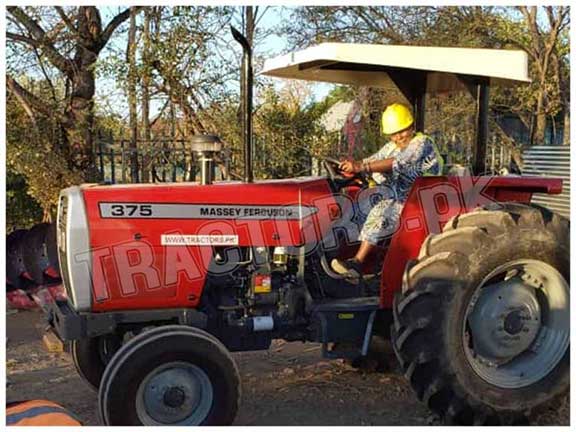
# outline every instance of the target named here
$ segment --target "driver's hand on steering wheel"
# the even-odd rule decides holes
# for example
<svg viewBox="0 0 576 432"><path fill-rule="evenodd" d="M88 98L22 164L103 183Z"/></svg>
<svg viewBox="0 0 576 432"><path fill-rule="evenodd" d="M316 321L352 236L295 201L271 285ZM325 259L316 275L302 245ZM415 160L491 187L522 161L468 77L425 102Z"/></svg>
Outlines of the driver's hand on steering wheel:
<svg viewBox="0 0 576 432"><path fill-rule="evenodd" d="M362 171L362 163L358 161L348 160L344 160L346 161L342 161L339 165L339 170L340 170L345 173L354 174L358 173Z"/></svg>

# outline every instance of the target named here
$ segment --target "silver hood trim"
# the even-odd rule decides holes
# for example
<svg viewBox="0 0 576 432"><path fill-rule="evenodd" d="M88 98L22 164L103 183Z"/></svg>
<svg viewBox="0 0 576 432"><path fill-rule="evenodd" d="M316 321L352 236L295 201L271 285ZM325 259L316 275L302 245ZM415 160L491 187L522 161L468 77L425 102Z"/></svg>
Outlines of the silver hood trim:
<svg viewBox="0 0 576 432"><path fill-rule="evenodd" d="M58 232L58 248L64 247L64 254L59 253L60 260L65 259L66 263L60 263L60 268L68 270L63 279L70 302L75 309L80 312L90 311L92 304L92 255L90 247L90 237L87 214L81 188L76 186L61 190L60 199L65 198L67 202L67 211L62 214L62 206L59 206L58 215L58 227L59 231L64 227L65 233ZM62 221L63 216L66 220Z"/></svg>

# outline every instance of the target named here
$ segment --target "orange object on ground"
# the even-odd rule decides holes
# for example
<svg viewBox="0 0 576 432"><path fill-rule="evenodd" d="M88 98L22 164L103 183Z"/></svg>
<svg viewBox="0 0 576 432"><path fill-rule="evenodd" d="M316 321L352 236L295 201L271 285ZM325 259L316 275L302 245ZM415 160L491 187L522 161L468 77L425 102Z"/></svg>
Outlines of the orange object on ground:
<svg viewBox="0 0 576 432"><path fill-rule="evenodd" d="M81 422L71 413L56 403L44 400L32 400L26 401L7 403L6 408L6 426L82 426Z"/></svg>

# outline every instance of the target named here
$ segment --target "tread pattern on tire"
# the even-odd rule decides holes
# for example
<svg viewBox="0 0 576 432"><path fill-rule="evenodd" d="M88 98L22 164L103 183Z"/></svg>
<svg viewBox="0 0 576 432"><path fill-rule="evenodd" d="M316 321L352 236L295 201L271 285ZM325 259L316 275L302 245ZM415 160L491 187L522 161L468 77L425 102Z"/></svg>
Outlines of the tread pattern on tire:
<svg viewBox="0 0 576 432"><path fill-rule="evenodd" d="M441 337L440 323L448 317L442 307L458 288L458 284L436 282L434 275L452 271L455 276L469 265L466 247L489 248L495 238L527 229L537 229L561 243L566 243L566 233L569 229L569 221L543 207L516 203L495 203L468 213L455 216L446 224L442 233L429 236L422 245L418 259L408 263L403 279L402 291L396 294L393 307L393 321L391 332L393 347L405 377L410 383L418 397L422 401L447 424L507 424L516 422L524 413L501 410L497 411L491 407L471 397L454 376L447 357L438 341ZM445 274L437 279L448 279ZM555 402L551 400L545 405L549 406Z"/></svg>

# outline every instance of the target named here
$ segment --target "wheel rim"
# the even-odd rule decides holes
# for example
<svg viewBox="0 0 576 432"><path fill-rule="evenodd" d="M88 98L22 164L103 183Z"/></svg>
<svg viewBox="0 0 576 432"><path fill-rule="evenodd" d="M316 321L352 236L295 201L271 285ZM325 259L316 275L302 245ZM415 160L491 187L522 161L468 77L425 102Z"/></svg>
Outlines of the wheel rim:
<svg viewBox="0 0 576 432"><path fill-rule="evenodd" d="M463 328L463 345L469 364L480 377L489 383L501 388L519 388L531 385L548 375L560 362L569 346L569 285L563 276L553 267L545 262L534 260L517 260L499 267L489 274L476 289L467 308Z"/></svg>
<svg viewBox="0 0 576 432"><path fill-rule="evenodd" d="M172 362L156 368L145 377L138 389L136 399L136 408L137 414L143 425L200 425L207 417L213 402L213 387L207 374L198 366L185 362Z"/></svg>

